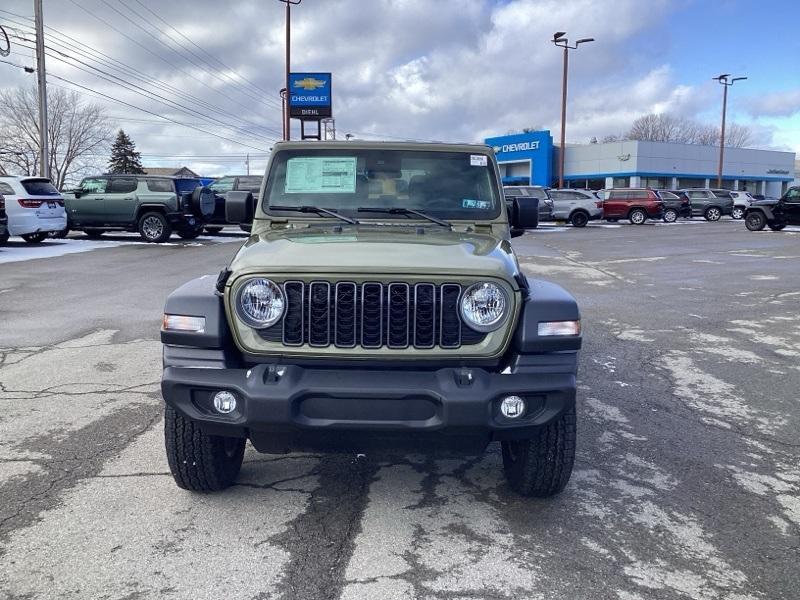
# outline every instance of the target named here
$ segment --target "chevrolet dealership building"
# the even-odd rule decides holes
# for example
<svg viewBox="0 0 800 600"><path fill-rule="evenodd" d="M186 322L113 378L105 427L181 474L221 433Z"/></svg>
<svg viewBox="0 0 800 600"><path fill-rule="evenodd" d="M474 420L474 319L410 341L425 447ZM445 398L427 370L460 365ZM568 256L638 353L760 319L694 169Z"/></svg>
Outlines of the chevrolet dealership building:
<svg viewBox="0 0 800 600"><path fill-rule="evenodd" d="M600 189L616 187L646 187L672 189L692 187L716 187L719 147L659 142L625 140L616 142L566 146L564 174L565 185L569 187ZM510 185L536 185L553 186L558 184L558 148L554 146L550 131L537 131L489 138L484 141L494 148L504 183ZM725 148L722 186L726 188L743 190L775 197L780 196L795 178L795 153L739 148Z"/></svg>

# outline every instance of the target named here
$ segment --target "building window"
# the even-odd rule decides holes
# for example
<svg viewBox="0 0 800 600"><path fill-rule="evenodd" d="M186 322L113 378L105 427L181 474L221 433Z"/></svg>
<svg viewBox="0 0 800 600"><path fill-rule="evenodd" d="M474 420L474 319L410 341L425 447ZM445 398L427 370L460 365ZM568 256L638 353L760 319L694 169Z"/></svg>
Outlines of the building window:
<svg viewBox="0 0 800 600"><path fill-rule="evenodd" d="M678 178L678 189L689 188L704 188L706 185L706 180L699 178Z"/></svg>
<svg viewBox="0 0 800 600"><path fill-rule="evenodd" d="M641 177L641 187L656 189L669 189L671 186L671 178L661 177Z"/></svg>
<svg viewBox="0 0 800 600"><path fill-rule="evenodd" d="M613 183L612 188L624 188L629 187L630 183L630 177L613 177Z"/></svg>

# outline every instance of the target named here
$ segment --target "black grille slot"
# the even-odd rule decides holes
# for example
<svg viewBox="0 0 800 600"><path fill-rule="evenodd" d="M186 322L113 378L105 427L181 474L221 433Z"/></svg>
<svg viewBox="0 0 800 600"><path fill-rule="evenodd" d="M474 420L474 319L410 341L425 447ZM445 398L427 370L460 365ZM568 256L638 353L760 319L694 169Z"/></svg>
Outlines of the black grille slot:
<svg viewBox="0 0 800 600"><path fill-rule="evenodd" d="M413 343L416 348L434 348L436 337L436 289L433 284L421 283L415 286L414 291L414 338Z"/></svg>
<svg viewBox="0 0 800 600"><path fill-rule="evenodd" d="M305 321L303 318L305 303L305 286L302 281L287 281L283 286L283 290L286 295L286 313L283 318L283 343L289 346L303 346L303 325Z"/></svg>
<svg viewBox="0 0 800 600"><path fill-rule="evenodd" d="M456 284L445 284L441 286L440 345L443 348L456 348L460 346L461 342L461 321L458 312L458 302L461 290L460 286Z"/></svg>
<svg viewBox="0 0 800 600"><path fill-rule="evenodd" d="M312 282L309 286L309 297L308 342L311 346L323 347L330 344L330 284L327 282Z"/></svg>
<svg viewBox="0 0 800 600"><path fill-rule="evenodd" d="M391 348L406 348L409 344L410 316L410 289L408 284L402 283L393 283L388 286L388 312L387 345Z"/></svg>
<svg viewBox="0 0 800 600"><path fill-rule="evenodd" d="M383 344L383 322L384 318L383 299L383 285L379 283L366 283L362 285L361 312L361 345L365 348L380 348Z"/></svg>
<svg viewBox="0 0 800 600"><path fill-rule="evenodd" d="M334 342L336 346L350 348L356 346L357 300L357 287L355 283L351 282L338 282L335 288Z"/></svg>
<svg viewBox="0 0 800 600"><path fill-rule="evenodd" d="M462 288L459 284L449 283L438 286L432 283L378 282L357 283L352 281L315 281L311 282L287 281L283 285L286 303L286 311L281 325L257 332L265 341L290 346L328 347L377 349L386 347L397 350L412 347L420 349L442 348L453 349L482 343L487 334L474 331L462 323L459 312L459 304Z"/></svg>

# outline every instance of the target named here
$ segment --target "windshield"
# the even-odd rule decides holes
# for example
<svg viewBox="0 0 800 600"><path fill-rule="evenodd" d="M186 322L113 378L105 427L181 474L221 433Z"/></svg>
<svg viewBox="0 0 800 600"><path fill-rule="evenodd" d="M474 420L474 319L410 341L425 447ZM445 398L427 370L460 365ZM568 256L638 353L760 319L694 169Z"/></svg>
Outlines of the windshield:
<svg viewBox="0 0 800 600"><path fill-rule="evenodd" d="M343 148L339 149L297 150L278 152L273 159L266 190L264 210L271 213L289 214L269 208L273 206L311 206L329 209L355 217L359 208L394 209L411 209L444 219L483 220L497 217L502 206L493 164L487 155L456 152ZM374 217L382 220L416 218L408 214L376 213ZM374 218L369 213L360 212L359 219Z"/></svg>

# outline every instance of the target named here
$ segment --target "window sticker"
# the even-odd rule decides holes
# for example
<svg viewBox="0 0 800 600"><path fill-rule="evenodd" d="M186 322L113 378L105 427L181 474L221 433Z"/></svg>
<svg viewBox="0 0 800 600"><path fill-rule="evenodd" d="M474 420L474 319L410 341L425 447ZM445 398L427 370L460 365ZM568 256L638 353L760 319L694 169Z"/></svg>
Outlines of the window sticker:
<svg viewBox="0 0 800 600"><path fill-rule="evenodd" d="M285 187L285 194L307 193L354 193L356 188L356 157L300 157L288 159Z"/></svg>
<svg viewBox="0 0 800 600"><path fill-rule="evenodd" d="M477 200L471 199L462 199L462 208L469 209L476 209L485 210L490 209L491 205L490 201Z"/></svg>
<svg viewBox="0 0 800 600"><path fill-rule="evenodd" d="M483 167L488 166L488 157L484 155L470 155L470 166L481 166Z"/></svg>

